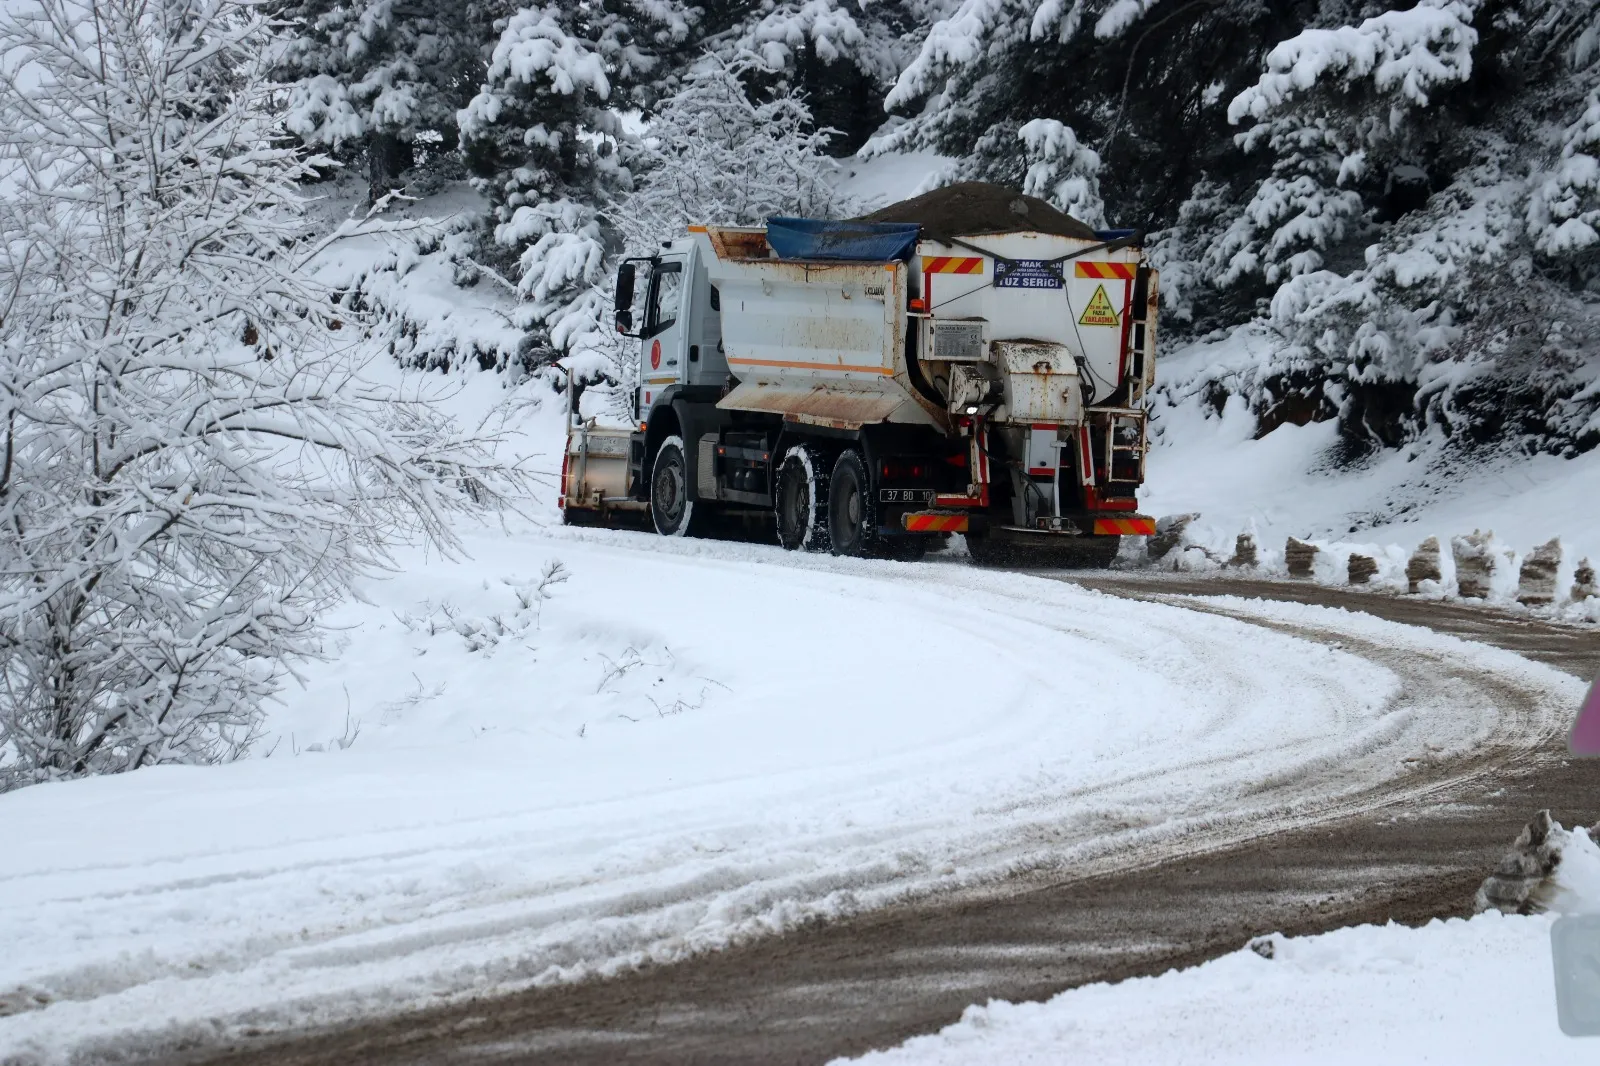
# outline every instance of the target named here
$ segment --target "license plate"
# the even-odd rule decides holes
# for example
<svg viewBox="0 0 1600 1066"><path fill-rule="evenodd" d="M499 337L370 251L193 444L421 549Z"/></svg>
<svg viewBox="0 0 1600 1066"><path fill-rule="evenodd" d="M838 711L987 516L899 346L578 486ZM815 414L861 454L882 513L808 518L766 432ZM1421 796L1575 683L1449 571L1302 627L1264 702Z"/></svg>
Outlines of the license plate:
<svg viewBox="0 0 1600 1066"><path fill-rule="evenodd" d="M1063 289L1063 280L1058 267L1047 265L1046 261L1023 259L997 265L994 288L1007 288Z"/></svg>
<svg viewBox="0 0 1600 1066"><path fill-rule="evenodd" d="M934 497L934 491L922 489L880 489L879 499L881 503L888 503L915 504L919 503L932 504Z"/></svg>

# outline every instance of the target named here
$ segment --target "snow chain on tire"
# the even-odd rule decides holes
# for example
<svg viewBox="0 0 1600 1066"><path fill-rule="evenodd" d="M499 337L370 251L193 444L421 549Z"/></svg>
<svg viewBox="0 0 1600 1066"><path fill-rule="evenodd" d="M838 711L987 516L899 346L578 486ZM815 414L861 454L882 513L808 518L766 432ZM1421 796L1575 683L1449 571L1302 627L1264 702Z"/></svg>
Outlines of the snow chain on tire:
<svg viewBox="0 0 1600 1066"><path fill-rule="evenodd" d="M839 455L830 478L827 519L831 550L837 555L872 556L886 550L888 546L880 543L874 485L863 457L856 448L847 448ZM853 504L853 512L847 511Z"/></svg>
<svg viewBox="0 0 1600 1066"><path fill-rule="evenodd" d="M826 551L829 545L827 517L828 475L825 456L811 444L798 444L788 449L778 471L774 495L778 538L781 545L787 550Z"/></svg>

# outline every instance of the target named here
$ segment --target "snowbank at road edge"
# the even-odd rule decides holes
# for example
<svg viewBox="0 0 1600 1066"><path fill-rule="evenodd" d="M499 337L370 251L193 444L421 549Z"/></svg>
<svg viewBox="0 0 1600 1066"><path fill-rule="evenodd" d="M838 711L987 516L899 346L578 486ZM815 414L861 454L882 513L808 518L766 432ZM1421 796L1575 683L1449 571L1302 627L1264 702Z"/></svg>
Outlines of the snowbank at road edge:
<svg viewBox="0 0 1600 1066"><path fill-rule="evenodd" d="M1423 540L1436 535L1442 547L1442 581L1429 595L1454 594L1451 538L1480 530L1496 534L1488 551L1496 564L1489 602L1515 608L1518 570L1529 551L1557 536L1564 553L1556 575L1557 605L1534 612L1574 621L1600 621L1600 597L1565 604L1580 559L1600 560L1600 448L1568 460L1549 455L1485 457L1468 462L1432 435L1397 450L1384 450L1351 467L1336 464L1337 426L1332 422L1281 425L1257 440L1257 423L1241 396L1228 396L1219 414L1202 386L1242 365L1266 360L1272 340L1258 329L1244 327L1219 340L1202 341L1163 356L1158 367L1159 388L1153 395L1152 440L1140 510L1158 516L1199 513L1182 542L1190 549L1169 554L1163 565L1189 571L1216 571L1232 555L1239 533L1254 535L1260 560L1252 572L1265 576L1285 576L1284 545L1290 536L1319 546L1314 581L1345 585L1348 557L1355 552L1371 557L1379 568L1367 588L1405 591L1407 557Z"/></svg>
<svg viewBox="0 0 1600 1066"><path fill-rule="evenodd" d="M1600 1040L1569 1038L1558 1028L1549 932L1558 914L1600 913L1600 849L1583 828L1570 830L1556 875L1555 913L1524 917L1489 912L1469 919L1436 920L1418 929L1396 925L1352 927L1312 937L1267 936L1210 963L1153 977L1079 987L1040 1004L997 1001L967 1009L961 1021L937 1033L851 1061L869 1066L963 1066L967 1064L1092 1062L1100 1066L1176 1062L1214 1066L1434 1062L1462 1066L1501 1066L1509 1062L1593 1063L1600 1054Z"/></svg>

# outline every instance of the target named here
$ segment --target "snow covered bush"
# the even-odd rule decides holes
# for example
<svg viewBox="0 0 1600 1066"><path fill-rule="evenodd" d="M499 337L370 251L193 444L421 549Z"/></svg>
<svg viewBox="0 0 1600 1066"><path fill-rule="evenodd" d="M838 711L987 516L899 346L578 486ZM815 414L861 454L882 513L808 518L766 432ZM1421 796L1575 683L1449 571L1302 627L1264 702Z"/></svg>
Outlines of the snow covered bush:
<svg viewBox="0 0 1600 1066"><path fill-rule="evenodd" d="M598 292L614 238L607 232L598 209L631 188L631 176L619 152L626 139L619 113L631 107L634 94L649 95L647 78L661 61L644 43L652 40L669 48L688 34L687 14L671 3L639 7L613 0L598 0L594 4L529 6L512 14L494 45L484 84L458 116L464 156L477 184L489 199L493 222L489 257L516 274L529 338L524 361L534 366L606 346L603 302Z"/></svg>
<svg viewBox="0 0 1600 1066"><path fill-rule="evenodd" d="M511 589L517 606L513 609L484 616L469 615L450 602L422 604L426 614L398 613L395 618L410 632L434 637L444 633L452 633L461 638L468 652L490 655L501 645L521 640L541 628L543 604L554 597L554 587L569 580L571 574L559 560L550 560L543 566L539 580L527 580L510 577L502 578L502 583Z"/></svg>
<svg viewBox="0 0 1600 1066"><path fill-rule="evenodd" d="M317 610L385 560L385 546L409 532L450 544L446 513L467 504L457 482L500 483L490 466L424 403L403 401L368 374L373 344L358 319L305 279L304 265L334 237L313 241L297 185L311 169L280 136L266 66L277 41L259 6L244 0L38 0L0 12L0 34L9 48L0 75L0 682L0 790L63 777L236 757L255 739L261 707L299 657L318 653Z"/></svg>

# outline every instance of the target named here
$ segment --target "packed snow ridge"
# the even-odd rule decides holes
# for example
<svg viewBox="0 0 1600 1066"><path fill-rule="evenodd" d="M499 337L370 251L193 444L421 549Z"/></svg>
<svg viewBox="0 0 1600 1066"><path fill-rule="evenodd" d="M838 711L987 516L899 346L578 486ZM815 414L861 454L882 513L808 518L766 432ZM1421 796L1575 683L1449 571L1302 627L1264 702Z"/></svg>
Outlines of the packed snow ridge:
<svg viewBox="0 0 1600 1066"><path fill-rule="evenodd" d="M1559 1029L1551 950L1552 926L1564 916L1600 914L1600 849L1584 828L1557 828L1563 849L1550 912L1523 917L1491 911L1469 919L1436 920L1418 929L1395 925L1348 928L1312 937L1265 936L1211 963L1154 977L1079 987L1042 1003L991 1002L969 1008L958 1023L898 1047L849 1061L876 1066L945 1066L997 1062L1041 1064L1083 1060L1111 1064L1173 1061L1219 1066L1265 1063L1440 1062L1472 1066L1531 1060L1574 1064L1593 1061L1590 1047Z"/></svg>

